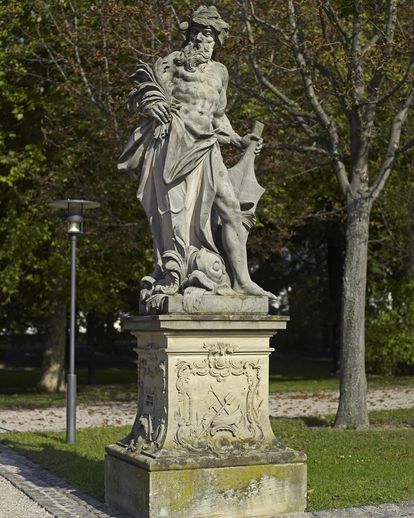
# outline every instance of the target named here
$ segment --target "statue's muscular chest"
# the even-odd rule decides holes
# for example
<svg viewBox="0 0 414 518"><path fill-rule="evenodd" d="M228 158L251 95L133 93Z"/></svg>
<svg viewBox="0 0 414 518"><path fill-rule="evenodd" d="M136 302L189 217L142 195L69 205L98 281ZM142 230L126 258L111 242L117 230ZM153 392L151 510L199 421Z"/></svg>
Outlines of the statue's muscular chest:
<svg viewBox="0 0 414 518"><path fill-rule="evenodd" d="M222 88L222 80L216 68L209 64L203 69L198 69L193 72L188 72L182 67L177 67L172 78L172 95L178 100L182 102L191 102L206 101L212 104L218 102L220 96L220 92Z"/></svg>

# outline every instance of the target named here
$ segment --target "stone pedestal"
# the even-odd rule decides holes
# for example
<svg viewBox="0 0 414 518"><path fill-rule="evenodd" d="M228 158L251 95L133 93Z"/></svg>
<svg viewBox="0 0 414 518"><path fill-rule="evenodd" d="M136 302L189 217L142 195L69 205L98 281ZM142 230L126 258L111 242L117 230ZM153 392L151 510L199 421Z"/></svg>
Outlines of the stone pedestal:
<svg viewBox="0 0 414 518"><path fill-rule="evenodd" d="M105 462L105 490L107 503L137 518L257 517L304 510L306 495L306 456L280 444L273 435L268 417L268 375L269 337L286 327L286 317L250 312L235 314L173 314L133 317L124 321L124 327L137 337L138 371L138 405L137 416L130 434L116 444L107 447ZM253 300L245 302L250 307L263 308L260 297L256 306Z"/></svg>

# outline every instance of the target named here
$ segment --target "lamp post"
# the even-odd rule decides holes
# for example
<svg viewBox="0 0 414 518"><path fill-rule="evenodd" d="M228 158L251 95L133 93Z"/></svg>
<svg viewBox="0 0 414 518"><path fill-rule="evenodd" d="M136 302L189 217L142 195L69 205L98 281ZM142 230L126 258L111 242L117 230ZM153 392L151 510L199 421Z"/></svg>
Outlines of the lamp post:
<svg viewBox="0 0 414 518"><path fill-rule="evenodd" d="M76 435L76 403L77 381L75 370L75 340L76 318L76 264L77 236L83 233L83 212L87 209L94 209L100 207L100 203L86 200L69 199L65 200L59 200L49 203L50 207L58 209L66 209L67 231L71 238L71 284L70 307L70 335L69 358L69 371L67 377L66 410L66 442L70 444L74 444Z"/></svg>

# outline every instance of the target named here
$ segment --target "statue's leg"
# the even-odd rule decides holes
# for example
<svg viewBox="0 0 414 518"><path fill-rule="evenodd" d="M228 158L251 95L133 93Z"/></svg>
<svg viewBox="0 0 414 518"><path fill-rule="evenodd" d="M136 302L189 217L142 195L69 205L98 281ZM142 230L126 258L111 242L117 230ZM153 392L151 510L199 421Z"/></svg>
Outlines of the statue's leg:
<svg viewBox="0 0 414 518"><path fill-rule="evenodd" d="M242 215L239 202L236 198L233 187L230 181L227 170L222 170L218 176L216 196L214 203L214 208L220 217L222 224L222 244L230 271L232 279L233 289L241 293L253 295L270 296L267 292L261 288L251 280L248 269L245 233L242 223Z"/></svg>

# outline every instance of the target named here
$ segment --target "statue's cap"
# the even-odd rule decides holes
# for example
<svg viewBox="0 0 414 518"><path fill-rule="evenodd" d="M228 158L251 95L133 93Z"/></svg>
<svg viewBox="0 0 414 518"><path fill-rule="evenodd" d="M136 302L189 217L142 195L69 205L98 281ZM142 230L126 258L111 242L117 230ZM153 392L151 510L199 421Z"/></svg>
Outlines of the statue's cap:
<svg viewBox="0 0 414 518"><path fill-rule="evenodd" d="M220 45L223 45L228 36L229 29L229 25L222 19L215 6L201 6L191 13L189 20L180 24L180 30L183 32L188 32L192 25L199 25L205 27L212 27L216 32Z"/></svg>

